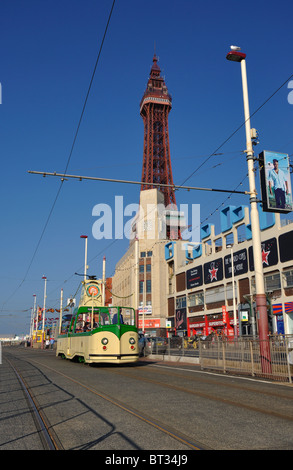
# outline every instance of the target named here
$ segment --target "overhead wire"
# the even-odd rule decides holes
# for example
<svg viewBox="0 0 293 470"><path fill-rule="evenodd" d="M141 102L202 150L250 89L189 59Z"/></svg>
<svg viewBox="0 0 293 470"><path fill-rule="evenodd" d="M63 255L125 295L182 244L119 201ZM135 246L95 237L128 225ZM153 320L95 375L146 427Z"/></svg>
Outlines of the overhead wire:
<svg viewBox="0 0 293 470"><path fill-rule="evenodd" d="M109 14L101 43L95 64L91 77L90 83L88 87L82 110L77 127L69 155L65 167L64 174L66 174L72 155L75 145L81 124L86 107L92 85L101 54L110 22L116 0L113 0L112 6ZM31 259L25 274L21 282L17 288L13 292L10 296L2 305L2 309L5 304L10 300L25 281L36 255L44 235L58 199L59 198L64 181L64 179L61 179L60 185L50 210L44 226Z"/></svg>
<svg viewBox="0 0 293 470"><path fill-rule="evenodd" d="M181 187L187 181L206 163L215 155L216 155L221 148L245 125L246 121L252 117L265 106L265 104L269 102L273 97L293 76L293 74L283 82L264 102L250 115L248 119L243 122L236 130L234 130L230 136L224 140L224 142L220 145L192 172L181 184ZM211 213L205 219L200 222L200 226L209 219L213 214L219 210L228 199L230 199L233 193L232 190L230 196L226 197L224 201L216 207L216 209ZM248 175L246 174L239 184L235 187L234 191L243 184Z"/></svg>
<svg viewBox="0 0 293 470"><path fill-rule="evenodd" d="M189 179L217 153L245 124L246 119L238 128L231 133L229 137L224 140L221 145L218 146L216 150L214 150L188 177L180 184L182 185ZM293 73L289 78L280 85L257 109L250 115L249 119L252 117L265 106L282 87L293 77ZM232 192L231 192L230 196L226 197L224 201L216 207L214 211L208 215L205 219L200 222L200 226L209 219L214 213L218 211L228 199L230 199ZM244 181L247 177L247 173L240 183L236 186L235 190L242 185ZM100 252L91 259L95 259L103 253ZM113 245L116 241L116 239L111 242L109 246ZM108 247L103 250L105 251ZM72 275L69 279L74 276Z"/></svg>
<svg viewBox="0 0 293 470"><path fill-rule="evenodd" d="M64 173L65 175L68 168L70 162L77 138L81 124L86 107L92 85L102 50L106 36L106 35L112 14L114 6L116 0L114 0L112 4L111 10L109 15L104 33L94 68L84 102L82 110L72 144L65 168ZM44 227L32 258L24 278L25 279L27 275L32 264L38 249L47 227L55 206L60 194L64 181L64 179L61 179L60 185L56 195L55 199L51 208Z"/></svg>
<svg viewBox="0 0 293 470"><path fill-rule="evenodd" d="M106 35L112 14L115 2L114 0L111 9L98 55L92 76L79 121L69 156L67 162L64 173L64 177L66 176L66 172L69 165L72 154L78 133L89 95L100 56ZM50 219L57 201L60 194L64 179L62 179L54 201L50 211L43 230L28 268L24 277L19 286L7 300L3 304L4 306L21 286L25 280L31 266L35 257L40 244ZM186 179L182 182L180 186L182 186L187 181L204 165L244 126L247 120L245 120L228 138L224 140L222 144L215 149ZM278 92L293 76L292 74L250 115L248 119L252 117L266 105ZM213 213L217 211L221 204ZM238 187L243 183L239 183ZM246 175L244 179L248 176Z"/></svg>
<svg viewBox="0 0 293 470"><path fill-rule="evenodd" d="M249 119L250 119L268 103L273 97L293 76L293 74L288 78L261 104L244 122L215 150L207 157L207 159L198 166L182 183L182 185L186 183L204 164L228 142L245 124Z"/></svg>

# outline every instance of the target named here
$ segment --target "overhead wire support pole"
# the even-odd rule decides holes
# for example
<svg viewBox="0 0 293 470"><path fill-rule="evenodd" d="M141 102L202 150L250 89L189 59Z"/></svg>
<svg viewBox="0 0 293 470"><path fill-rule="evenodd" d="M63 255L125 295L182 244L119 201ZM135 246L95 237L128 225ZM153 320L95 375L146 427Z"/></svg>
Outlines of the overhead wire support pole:
<svg viewBox="0 0 293 470"><path fill-rule="evenodd" d="M131 181L115 179L103 178L87 176L77 175L71 175L60 173L56 173L33 171L28 171L28 173L33 174L41 175L44 177L48 176L61 177L63 181L68 178L77 179L80 181L85 180L89 180L98 181L119 183L130 184L136 184L138 185L147 184L150 186L171 187L175 190L183 189L186 190L194 190L211 191L238 194L250 195L250 191L241 191L224 189L208 188L187 186L177 185L171 185L159 183L147 183L139 181Z"/></svg>
<svg viewBox="0 0 293 470"><path fill-rule="evenodd" d="M261 244L261 235L258 208L257 203L258 203L256 186L255 181L254 155L252 143L249 106L246 64L246 54L243 53L238 46L231 46L232 51L226 55L226 59L235 62L240 62L242 83L243 100L245 123L246 145L246 158L248 167L248 171L250 194L250 212L252 236L253 256L255 277L256 303L256 311L259 329L260 351L261 363L263 372L270 374L272 370L271 367L271 358L269 340L269 333L267 307L267 302L265 290Z"/></svg>

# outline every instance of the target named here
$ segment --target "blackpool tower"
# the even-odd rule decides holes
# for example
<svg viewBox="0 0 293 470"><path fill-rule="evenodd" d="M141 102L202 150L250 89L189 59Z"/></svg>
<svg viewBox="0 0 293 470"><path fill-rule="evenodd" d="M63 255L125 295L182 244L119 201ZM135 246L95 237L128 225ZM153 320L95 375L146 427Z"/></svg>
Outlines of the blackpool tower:
<svg viewBox="0 0 293 470"><path fill-rule="evenodd" d="M148 82L147 87L140 103L140 115L142 116L144 124L144 138L143 157L142 180L141 191L151 189L159 189L164 195L164 201L165 207L172 205L176 206L176 202L174 189L170 187L151 184L154 183L165 185L173 185L173 181L170 154L168 123L168 116L172 106L172 99L168 92L164 79L161 76L161 72L156 54L154 54L153 61Z"/></svg>

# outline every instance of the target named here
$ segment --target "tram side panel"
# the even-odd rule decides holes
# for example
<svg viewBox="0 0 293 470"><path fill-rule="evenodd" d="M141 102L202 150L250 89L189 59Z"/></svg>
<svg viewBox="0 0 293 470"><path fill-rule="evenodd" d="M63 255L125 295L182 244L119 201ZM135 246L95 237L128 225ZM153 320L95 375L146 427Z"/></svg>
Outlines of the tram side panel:
<svg viewBox="0 0 293 470"><path fill-rule="evenodd" d="M80 333L78 334L74 334L70 337L70 341L69 352L70 359L79 358L83 358L85 359L88 340L88 337Z"/></svg>
<svg viewBox="0 0 293 470"><path fill-rule="evenodd" d="M67 354L69 351L70 338L69 338L67 334L63 334L58 336L57 341L56 356L58 356L62 355L67 356Z"/></svg>

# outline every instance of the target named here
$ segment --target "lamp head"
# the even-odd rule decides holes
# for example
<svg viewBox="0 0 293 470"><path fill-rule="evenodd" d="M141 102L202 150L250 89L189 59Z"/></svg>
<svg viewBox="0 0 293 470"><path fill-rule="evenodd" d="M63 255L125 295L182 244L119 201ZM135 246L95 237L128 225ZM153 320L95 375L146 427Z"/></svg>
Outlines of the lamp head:
<svg viewBox="0 0 293 470"><path fill-rule="evenodd" d="M230 61L240 62L246 58L246 54L243 53L238 50L233 50L226 55L226 59Z"/></svg>

